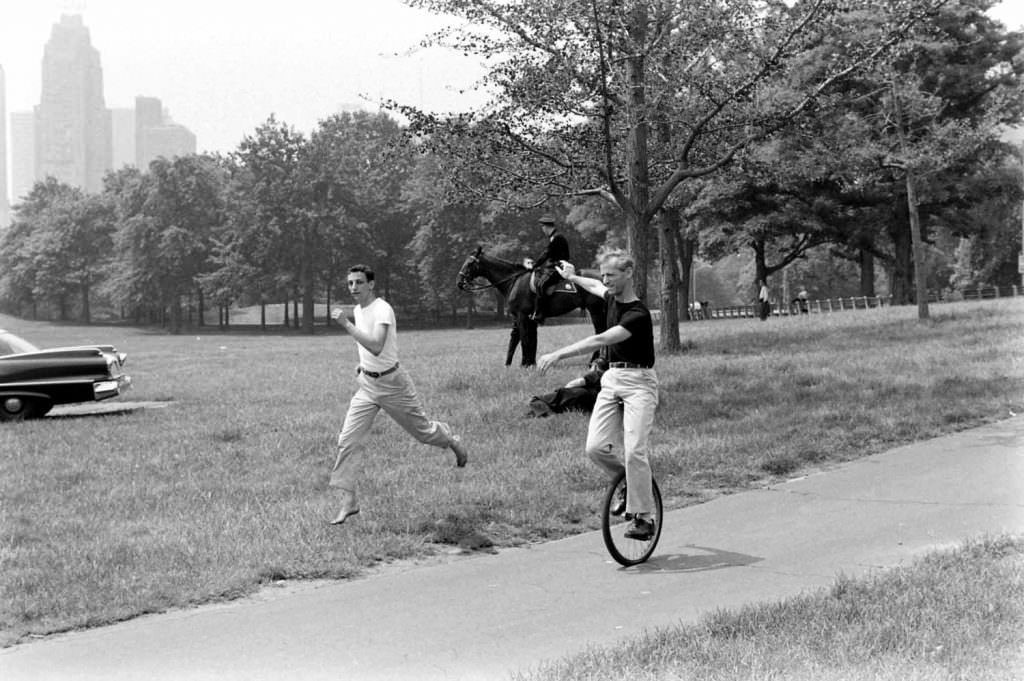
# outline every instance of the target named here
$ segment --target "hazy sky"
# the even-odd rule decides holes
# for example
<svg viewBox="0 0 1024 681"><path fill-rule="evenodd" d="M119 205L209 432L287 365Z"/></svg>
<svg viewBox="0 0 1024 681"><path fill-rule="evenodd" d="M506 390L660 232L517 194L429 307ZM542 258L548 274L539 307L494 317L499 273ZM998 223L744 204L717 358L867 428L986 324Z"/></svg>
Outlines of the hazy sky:
<svg viewBox="0 0 1024 681"><path fill-rule="evenodd" d="M453 110L480 103L480 96L460 96L457 90L469 87L479 73L476 61L436 50L415 50L418 39L445 24L444 19L416 11L394 0L82 0L3 0L0 16L0 65L5 71L7 111L29 111L39 100L42 53L52 28L62 13L82 15L93 45L100 52L106 105L110 108L132 107L135 95L158 96L174 120L190 128L197 136L199 151L230 151L272 113L307 134L322 117L361 101L361 95L392 98L436 110ZM1024 0L1005 0L991 13L1012 28L1024 28Z"/></svg>
<svg viewBox="0 0 1024 681"><path fill-rule="evenodd" d="M93 45L100 53L107 108L133 107L135 95L158 96L174 120L195 132L199 150L228 151L272 114L307 134L322 117L361 102L373 111L377 108L360 97L388 97L434 109L458 109L467 100L457 92L470 86L479 73L473 60L442 51L417 49L418 40L445 23L443 19L409 8L396 0L38 0L4 0L0 10L0 63L6 75L7 111L28 111L39 102L43 48L62 13L82 15Z"/></svg>

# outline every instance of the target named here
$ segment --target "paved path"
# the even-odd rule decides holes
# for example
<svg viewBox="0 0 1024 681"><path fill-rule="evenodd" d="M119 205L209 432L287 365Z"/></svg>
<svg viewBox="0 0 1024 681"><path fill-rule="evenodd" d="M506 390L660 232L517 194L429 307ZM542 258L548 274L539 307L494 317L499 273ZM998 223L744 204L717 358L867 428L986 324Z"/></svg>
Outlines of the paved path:
<svg viewBox="0 0 1024 681"><path fill-rule="evenodd" d="M831 585L839 573L850 575L906 563L932 548L957 545L965 538L1004 532L1024 533L1024 417L889 451L797 480L668 513L658 552L646 565L624 570L608 560L599 534L591 533L538 546L331 584L289 595L136 619L125 623L0 650L0 679L192 680L327 679L507 679L513 670L522 670L593 644L608 645L649 628L693 621L712 610L777 599Z"/></svg>

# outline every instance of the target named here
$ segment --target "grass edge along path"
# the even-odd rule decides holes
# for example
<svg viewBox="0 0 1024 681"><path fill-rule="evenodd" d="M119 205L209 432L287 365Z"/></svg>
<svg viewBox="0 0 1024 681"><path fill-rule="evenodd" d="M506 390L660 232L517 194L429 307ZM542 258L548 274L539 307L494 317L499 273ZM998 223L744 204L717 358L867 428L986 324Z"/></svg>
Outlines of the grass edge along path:
<svg viewBox="0 0 1024 681"><path fill-rule="evenodd" d="M1005 535L967 540L957 548L930 552L907 566L879 571L856 579L839 576L830 588L778 601L708 614L698 623L658 629L611 647L595 647L529 671L513 674L514 681L662 681L688 679L707 681L763 681L771 678L792 681L838 681L842 680L911 681L966 679L973 681L1018 681L1024 677L1024 536Z"/></svg>

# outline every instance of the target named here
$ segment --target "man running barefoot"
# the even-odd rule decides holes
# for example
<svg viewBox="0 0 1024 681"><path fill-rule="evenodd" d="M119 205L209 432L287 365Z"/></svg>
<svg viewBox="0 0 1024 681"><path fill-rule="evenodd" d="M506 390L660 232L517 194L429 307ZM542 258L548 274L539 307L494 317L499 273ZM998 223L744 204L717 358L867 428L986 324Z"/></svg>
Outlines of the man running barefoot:
<svg viewBox="0 0 1024 681"><path fill-rule="evenodd" d="M392 307L375 293L374 272L364 264L350 267L347 277L348 288L356 303L353 322L346 318L340 308L335 308L331 315L357 343L359 362L357 369L357 389L351 400L338 441L337 457L332 470L330 485L341 489L342 504L338 514L331 524L343 524L347 518L360 512L355 486L358 469L358 455L378 413L382 409L421 443L453 450L457 467L464 467L469 459L466 450L447 424L427 419L411 378L399 364L395 315Z"/></svg>

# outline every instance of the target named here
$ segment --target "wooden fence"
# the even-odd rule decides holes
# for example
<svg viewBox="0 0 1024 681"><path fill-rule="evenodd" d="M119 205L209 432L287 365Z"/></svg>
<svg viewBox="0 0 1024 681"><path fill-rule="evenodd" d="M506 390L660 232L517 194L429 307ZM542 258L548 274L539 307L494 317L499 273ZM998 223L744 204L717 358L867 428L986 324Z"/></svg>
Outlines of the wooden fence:
<svg viewBox="0 0 1024 681"><path fill-rule="evenodd" d="M892 305L892 296L856 296L850 297L806 301L806 310L801 310L799 305L795 300L789 305L772 304L771 316L787 316L803 314L838 312L849 310L878 308ZM951 302L958 300L983 300L1024 295L1024 289L1017 286L1006 286L1002 287L988 287L963 291L951 296L942 296L933 292L929 294L929 303ZM745 305L718 307L711 305L701 308L698 319L721 319L751 317L758 317L758 306L754 303Z"/></svg>

